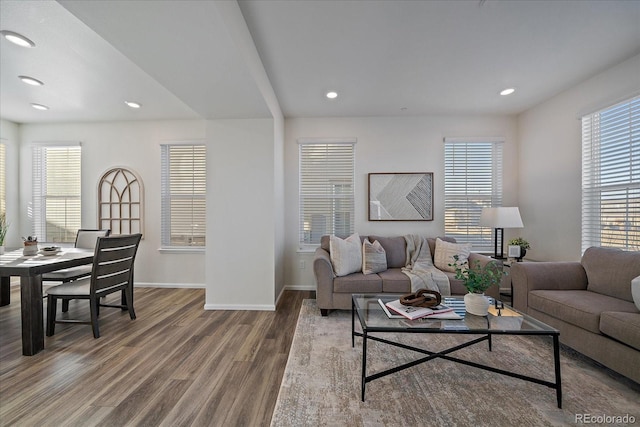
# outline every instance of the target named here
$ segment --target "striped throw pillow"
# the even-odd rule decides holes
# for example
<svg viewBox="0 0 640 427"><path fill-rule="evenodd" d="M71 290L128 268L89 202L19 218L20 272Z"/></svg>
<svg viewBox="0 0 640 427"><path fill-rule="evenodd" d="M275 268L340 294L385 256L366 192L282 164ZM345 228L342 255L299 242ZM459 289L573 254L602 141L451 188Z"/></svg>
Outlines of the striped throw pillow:
<svg viewBox="0 0 640 427"><path fill-rule="evenodd" d="M362 272L366 275L381 272L387 270L387 265L386 252L380 243L376 239L373 244L367 239L365 239L362 246Z"/></svg>

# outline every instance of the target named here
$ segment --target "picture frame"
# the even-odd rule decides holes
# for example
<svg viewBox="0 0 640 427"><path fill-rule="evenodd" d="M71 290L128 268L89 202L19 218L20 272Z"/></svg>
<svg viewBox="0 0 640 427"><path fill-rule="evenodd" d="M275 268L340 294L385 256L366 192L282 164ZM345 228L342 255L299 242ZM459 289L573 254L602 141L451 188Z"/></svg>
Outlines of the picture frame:
<svg viewBox="0 0 640 427"><path fill-rule="evenodd" d="M433 221L433 172L401 172L399 173L368 173L368 221Z"/></svg>

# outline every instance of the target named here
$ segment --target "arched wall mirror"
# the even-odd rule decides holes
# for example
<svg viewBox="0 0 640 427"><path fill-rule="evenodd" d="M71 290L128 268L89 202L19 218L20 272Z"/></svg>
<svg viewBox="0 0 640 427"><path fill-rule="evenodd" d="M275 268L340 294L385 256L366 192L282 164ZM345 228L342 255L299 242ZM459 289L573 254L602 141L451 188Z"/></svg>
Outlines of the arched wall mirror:
<svg viewBox="0 0 640 427"><path fill-rule="evenodd" d="M144 187L141 179L136 172L122 167L115 167L104 173L98 184L98 227L104 229L109 228L112 235L140 233L144 234L144 217L143 213L144 203Z"/></svg>

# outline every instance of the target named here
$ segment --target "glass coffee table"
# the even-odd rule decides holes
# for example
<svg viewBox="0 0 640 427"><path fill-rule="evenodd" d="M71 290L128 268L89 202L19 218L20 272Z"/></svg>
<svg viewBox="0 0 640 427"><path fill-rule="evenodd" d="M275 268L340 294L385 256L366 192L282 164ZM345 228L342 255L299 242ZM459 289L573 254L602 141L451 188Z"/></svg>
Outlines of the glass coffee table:
<svg viewBox="0 0 640 427"><path fill-rule="evenodd" d="M355 337L362 337L362 366L361 383L362 401L365 401L365 387L368 382L438 358L447 360L550 387L556 390L558 408L562 408L562 400L559 345L559 331L505 304L493 301L488 316L476 316L465 312L463 297L444 297L442 303L452 308L461 318L457 320L431 319L427 318L412 320L404 318L388 318L379 301L387 302L398 299L402 295L380 294L352 294L352 347L355 347ZM548 381L454 357L449 354L459 350L486 341L491 352L492 335L534 335L551 336L553 340L553 353L555 372L555 382ZM367 343L371 340L414 351L423 355L419 359L367 376ZM378 333L409 333L471 335L482 335L438 353L382 338ZM361 327L361 331L356 330L356 317ZM496 309L502 305L503 309Z"/></svg>

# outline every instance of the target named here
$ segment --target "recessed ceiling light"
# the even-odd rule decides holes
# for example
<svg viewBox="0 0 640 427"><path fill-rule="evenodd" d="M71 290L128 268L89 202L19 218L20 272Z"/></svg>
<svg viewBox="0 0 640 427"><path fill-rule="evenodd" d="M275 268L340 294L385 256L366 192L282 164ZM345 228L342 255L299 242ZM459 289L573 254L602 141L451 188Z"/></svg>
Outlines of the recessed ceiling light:
<svg viewBox="0 0 640 427"><path fill-rule="evenodd" d="M336 93L338 92L332 91L326 93L326 97L330 99L334 99L337 98L338 94Z"/></svg>
<svg viewBox="0 0 640 427"><path fill-rule="evenodd" d="M41 81L37 79L27 76L18 76L20 80L22 80L24 83L35 86L41 86L45 84Z"/></svg>
<svg viewBox="0 0 640 427"><path fill-rule="evenodd" d="M0 33L4 38L13 43L22 47L30 48L35 47L35 43L26 37L18 33L12 31L6 30L1 30Z"/></svg>
<svg viewBox="0 0 640 427"><path fill-rule="evenodd" d="M49 107L41 104L33 103L31 105L34 109L41 110L49 110Z"/></svg>
<svg viewBox="0 0 640 427"><path fill-rule="evenodd" d="M142 105L139 103L131 101L125 101L125 104L131 108L137 109L141 108Z"/></svg>
<svg viewBox="0 0 640 427"><path fill-rule="evenodd" d="M515 92L515 88L509 88L502 90L500 93L500 95L504 96L509 95Z"/></svg>

